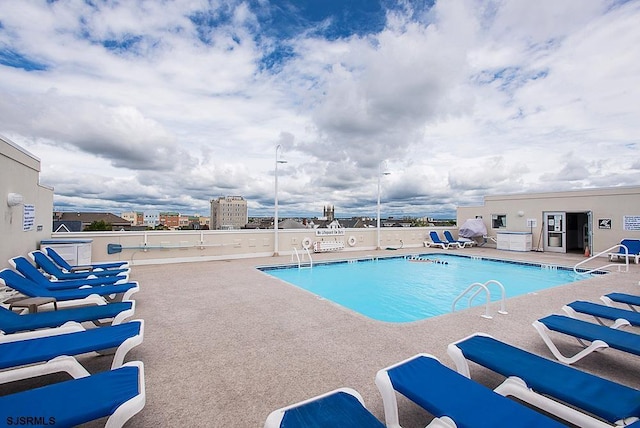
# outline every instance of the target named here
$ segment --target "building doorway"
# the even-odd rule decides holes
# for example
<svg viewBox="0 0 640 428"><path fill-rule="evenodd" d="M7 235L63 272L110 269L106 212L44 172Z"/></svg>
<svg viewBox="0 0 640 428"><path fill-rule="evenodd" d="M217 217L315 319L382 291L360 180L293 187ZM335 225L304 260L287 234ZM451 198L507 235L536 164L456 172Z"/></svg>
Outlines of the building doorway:
<svg viewBox="0 0 640 428"><path fill-rule="evenodd" d="M592 223L591 212L568 212L554 211L554 212L543 212L544 226L544 251L563 253L575 253L584 254L587 247L591 250Z"/></svg>

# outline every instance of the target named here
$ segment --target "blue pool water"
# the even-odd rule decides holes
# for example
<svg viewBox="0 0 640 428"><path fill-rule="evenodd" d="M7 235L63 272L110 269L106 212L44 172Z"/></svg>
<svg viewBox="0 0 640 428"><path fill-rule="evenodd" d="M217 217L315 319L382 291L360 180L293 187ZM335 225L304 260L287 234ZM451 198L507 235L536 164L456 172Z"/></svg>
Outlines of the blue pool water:
<svg viewBox="0 0 640 428"><path fill-rule="evenodd" d="M421 258L440 261L441 263L408 260L403 257L382 258L375 260L344 261L314 265L312 269L300 269L296 266L287 268L278 267L262 268L264 272L376 320L391 322L411 322L450 312L453 301L469 285L476 282L484 283L490 280L497 280L505 287L508 298L592 277L589 275L577 275L572 270L563 268L551 269L543 266L439 254L421 254ZM489 286L493 300L499 300L500 294L496 286ZM485 294L481 292L471 305L486 303ZM457 304L456 309L464 309L468 303L466 297Z"/></svg>

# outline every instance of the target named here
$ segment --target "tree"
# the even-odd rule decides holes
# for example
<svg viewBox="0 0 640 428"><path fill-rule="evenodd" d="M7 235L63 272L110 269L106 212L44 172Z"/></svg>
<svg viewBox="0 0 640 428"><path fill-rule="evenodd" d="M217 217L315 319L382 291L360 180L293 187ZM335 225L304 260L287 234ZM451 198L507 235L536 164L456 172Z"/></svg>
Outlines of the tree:
<svg viewBox="0 0 640 428"><path fill-rule="evenodd" d="M112 230L112 226L110 223L106 223L103 219L98 221L94 221L89 225L84 228L84 231L110 231Z"/></svg>

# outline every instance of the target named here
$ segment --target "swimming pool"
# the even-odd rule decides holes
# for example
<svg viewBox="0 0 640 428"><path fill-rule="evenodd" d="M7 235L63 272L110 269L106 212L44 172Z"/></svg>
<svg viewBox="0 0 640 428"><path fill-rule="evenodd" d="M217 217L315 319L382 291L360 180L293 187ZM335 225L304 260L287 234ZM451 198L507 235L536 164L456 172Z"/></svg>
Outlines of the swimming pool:
<svg viewBox="0 0 640 428"><path fill-rule="evenodd" d="M536 264L509 262L491 259L439 254L413 256L424 260L411 260L406 257L373 258L316 264L310 269L300 269L296 267L260 267L264 272L375 320L398 323L415 321L451 312L452 304L456 297L472 283L496 280L503 284L508 298L592 277L589 275L576 275L572 269ZM485 294L481 292L471 305L486 303ZM496 288L490 287L492 300L498 300L500 296ZM467 302L466 298L457 305L457 310L466 307Z"/></svg>

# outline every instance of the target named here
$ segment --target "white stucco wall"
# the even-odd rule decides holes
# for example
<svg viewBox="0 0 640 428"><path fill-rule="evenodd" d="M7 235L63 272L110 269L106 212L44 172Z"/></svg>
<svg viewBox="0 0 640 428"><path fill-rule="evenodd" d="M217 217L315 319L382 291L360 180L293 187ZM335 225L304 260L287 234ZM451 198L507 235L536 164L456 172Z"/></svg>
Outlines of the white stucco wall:
<svg viewBox="0 0 640 428"><path fill-rule="evenodd" d="M40 160L9 140L0 136L0 210L2 214L0 225L0 268L9 267L8 259L20 255L25 255L30 251L38 249L40 240L51 237L53 201L53 189L39 184ZM29 208L33 207L35 215L32 228L25 230L25 205ZM8 193L16 193L23 196L23 204L10 207L7 202Z"/></svg>

